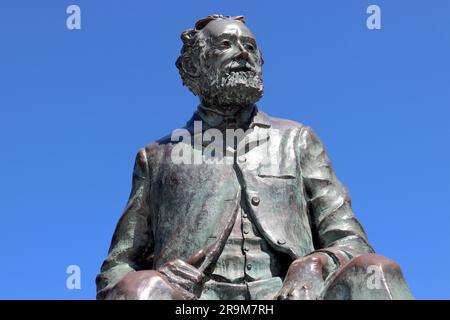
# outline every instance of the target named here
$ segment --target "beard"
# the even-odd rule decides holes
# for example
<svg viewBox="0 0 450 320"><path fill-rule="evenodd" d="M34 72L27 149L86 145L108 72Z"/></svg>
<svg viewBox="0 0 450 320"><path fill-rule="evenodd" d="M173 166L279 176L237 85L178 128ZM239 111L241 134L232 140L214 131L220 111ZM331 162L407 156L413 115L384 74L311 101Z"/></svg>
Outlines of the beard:
<svg viewBox="0 0 450 320"><path fill-rule="evenodd" d="M239 109L246 106L255 104L263 95L263 83L261 73L253 71L238 71L226 72L210 71L200 77L200 90L199 95L203 101L210 106L215 107Z"/></svg>

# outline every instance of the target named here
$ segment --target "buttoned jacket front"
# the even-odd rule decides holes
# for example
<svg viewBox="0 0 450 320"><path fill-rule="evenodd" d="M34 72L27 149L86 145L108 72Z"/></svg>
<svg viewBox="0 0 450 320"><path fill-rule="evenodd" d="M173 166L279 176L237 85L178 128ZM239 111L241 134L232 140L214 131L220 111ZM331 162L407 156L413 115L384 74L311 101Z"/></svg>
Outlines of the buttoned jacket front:
<svg viewBox="0 0 450 320"><path fill-rule="evenodd" d="M349 195L336 177L322 143L312 129L297 122L270 117L256 108L248 133L238 145L234 161L219 163L205 159L204 132L195 132L194 123L200 119L196 113L184 128L189 134L189 139L174 140L172 135L159 140L138 151L134 170L132 191L126 208L115 230L108 256L97 279L98 291L112 286L131 270L156 269L165 263L174 259L186 259L217 237L232 216L236 199L239 195L243 198L258 229L274 250L289 255L293 260L316 251L327 252L339 266L355 256L372 252L364 231L352 212ZM181 150L192 153L193 160L200 138L201 161L181 162L173 159Z"/></svg>

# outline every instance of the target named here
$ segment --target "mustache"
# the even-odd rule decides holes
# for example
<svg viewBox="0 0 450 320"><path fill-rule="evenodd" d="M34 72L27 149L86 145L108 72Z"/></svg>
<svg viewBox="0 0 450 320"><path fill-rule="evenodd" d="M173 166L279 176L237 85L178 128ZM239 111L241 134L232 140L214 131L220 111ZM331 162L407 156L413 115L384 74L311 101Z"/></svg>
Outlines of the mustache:
<svg viewBox="0 0 450 320"><path fill-rule="evenodd" d="M253 65L247 61L238 61L234 60L223 67L224 71L228 73L235 72L256 72L256 69L254 65Z"/></svg>

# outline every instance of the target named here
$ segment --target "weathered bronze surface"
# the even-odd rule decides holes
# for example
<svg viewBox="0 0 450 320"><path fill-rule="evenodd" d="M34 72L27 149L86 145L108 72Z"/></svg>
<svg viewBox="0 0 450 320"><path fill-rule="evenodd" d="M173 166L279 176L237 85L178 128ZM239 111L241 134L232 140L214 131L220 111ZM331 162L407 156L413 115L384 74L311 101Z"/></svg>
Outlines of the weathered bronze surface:
<svg viewBox="0 0 450 320"><path fill-rule="evenodd" d="M408 299L412 297L398 265L389 259L375 254L363 229L352 212L349 194L336 177L322 142L311 128L297 122L271 117L258 109L255 104L263 94L262 70L263 60L254 36L246 26L243 17L213 15L199 21L194 28L182 33L183 48L176 63L184 84L200 99L200 106L179 134L169 135L139 150L134 169L131 194L125 210L116 228L108 255L97 278L97 299ZM225 141L218 138L230 132L236 134Z"/></svg>

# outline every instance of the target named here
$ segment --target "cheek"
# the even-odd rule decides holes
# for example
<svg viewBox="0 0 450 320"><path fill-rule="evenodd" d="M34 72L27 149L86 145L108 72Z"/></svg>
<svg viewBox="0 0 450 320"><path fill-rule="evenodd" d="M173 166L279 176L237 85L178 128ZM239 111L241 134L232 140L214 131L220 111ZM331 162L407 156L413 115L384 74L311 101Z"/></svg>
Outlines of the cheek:
<svg viewBox="0 0 450 320"><path fill-rule="evenodd" d="M220 62L221 58L221 54L220 50L214 49L212 49L205 53L205 61L208 66L217 66Z"/></svg>
<svg viewBox="0 0 450 320"><path fill-rule="evenodd" d="M232 56L233 56L231 52L227 51L223 51L216 49L212 49L206 54L205 58L207 65L211 66L215 66L216 68L220 68L227 64Z"/></svg>
<svg viewBox="0 0 450 320"><path fill-rule="evenodd" d="M205 55L206 59L211 60L217 60L221 58L224 54L221 50L217 49L210 49L212 50L208 50Z"/></svg>

